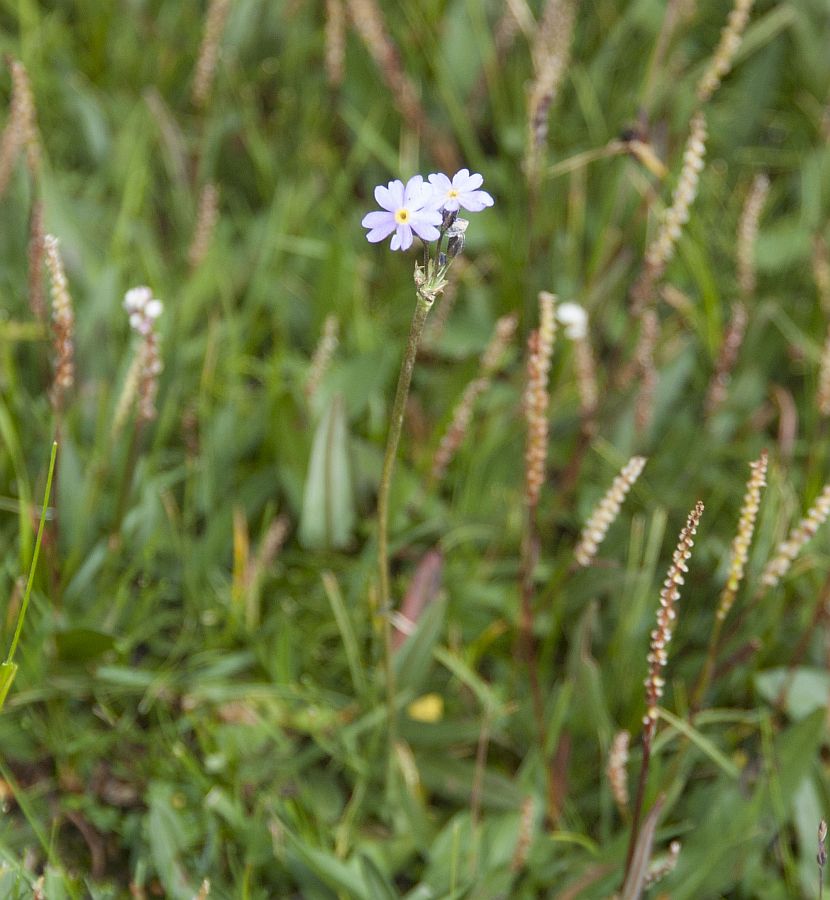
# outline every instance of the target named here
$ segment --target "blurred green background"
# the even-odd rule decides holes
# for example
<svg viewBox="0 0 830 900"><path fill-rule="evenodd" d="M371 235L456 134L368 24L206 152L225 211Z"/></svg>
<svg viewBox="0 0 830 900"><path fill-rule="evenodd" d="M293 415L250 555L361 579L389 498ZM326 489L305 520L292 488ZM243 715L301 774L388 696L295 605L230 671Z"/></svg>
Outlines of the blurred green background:
<svg viewBox="0 0 830 900"><path fill-rule="evenodd" d="M730 5L709 0L559 0L558 4L440 0L376 6L366 0L185 2L0 2L0 46L28 70L43 160L33 172L21 150L0 203L0 580L6 647L15 628L34 544L52 440L59 440L57 474L34 588L15 662L21 666L0 716L0 894L28 898L41 877L45 897L195 897L206 878L214 897L378 898L610 897L621 886L631 819L616 811L605 772L611 736L624 727L633 733L629 783L636 784L648 644L663 575L687 512L699 497L706 504L670 650L665 704L645 804L665 795L653 851L658 864L673 838L683 843L676 868L650 893L674 898L818 896L816 828L828 801L827 533L819 532L782 583L753 605L761 569L828 479L828 427L816 401L830 299L823 282L830 203L830 12L826 0L756 1L732 70L705 108L709 133L699 194L654 304L660 319L649 422L637 424L639 323L628 296L679 174L698 81L716 48ZM414 302L412 269L418 257L367 244L360 223L380 182L458 166L482 173L496 205L473 216L448 292L432 313L413 385L392 499L393 592L399 603L430 550L440 552L441 576L414 635L397 654L400 726L389 787L380 627L375 588L375 498L391 401ZM535 627L546 732L540 742L516 642L524 516L523 348L542 288L586 306L601 400L593 435L582 430L572 342L558 334L551 376L549 472L539 508ZM50 399L54 359L48 322L32 309L31 216L40 203L45 231L58 236L75 310L75 384L60 409ZM750 468L764 447L771 464L746 580L727 626L722 662L699 715L690 714ZM136 345L121 304L125 290L142 283L165 303L158 330L163 364L154 422L114 424ZM736 266L738 220L755 176L771 179L755 249L757 287L747 301L748 327L722 407L706 416L705 398L739 289ZM518 336L477 406L465 440L442 481L430 481L431 460L499 316L517 314ZM528 102L542 18L559 15L563 69L535 179L527 177ZM650 458L592 568L571 571L579 528L632 453ZM189 259L205 185L217 188L217 215L201 260ZM335 317L340 341L325 372L311 363L327 317ZM633 133L666 168L664 177L613 142ZM193 97L206 33L216 52L212 76ZM551 770L562 802L557 816L545 816ZM10 121L11 78L0 77L2 122Z"/></svg>

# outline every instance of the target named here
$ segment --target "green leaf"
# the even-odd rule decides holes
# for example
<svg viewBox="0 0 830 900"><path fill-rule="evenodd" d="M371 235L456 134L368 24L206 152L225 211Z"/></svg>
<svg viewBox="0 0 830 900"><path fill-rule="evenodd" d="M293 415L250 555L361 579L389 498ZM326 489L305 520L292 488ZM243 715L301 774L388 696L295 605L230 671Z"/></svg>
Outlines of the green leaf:
<svg viewBox="0 0 830 900"><path fill-rule="evenodd" d="M159 783L152 783L149 792L149 810L145 818L145 832L154 866L157 874L169 896L183 900L191 900L195 892L195 888L190 882L179 856L191 843L190 835L183 816L178 808L179 804L176 793L170 785Z"/></svg>
<svg viewBox="0 0 830 900"><path fill-rule="evenodd" d="M368 900L395 900L399 896L391 882L380 870L371 857L362 854L359 858L363 877L366 883Z"/></svg>
<svg viewBox="0 0 830 900"><path fill-rule="evenodd" d="M343 396L337 393L332 399L321 419L315 432L304 494L299 538L304 547L311 549L335 549L347 547L351 542L355 519L354 500L348 442L348 431Z"/></svg>
<svg viewBox="0 0 830 900"><path fill-rule="evenodd" d="M793 670L782 667L758 673L755 678L756 688L762 697L771 704L775 704L782 690L785 690L784 707L791 718L795 720L801 720L816 710L825 708L830 687L830 673L823 670L804 667Z"/></svg>
<svg viewBox="0 0 830 900"><path fill-rule="evenodd" d="M475 763L468 760L456 759L446 756L422 756L419 760L419 769L424 785L445 797L468 802L477 775ZM524 797L515 782L490 769L485 769L480 782L482 807L506 811L514 811L519 809Z"/></svg>
<svg viewBox="0 0 830 900"><path fill-rule="evenodd" d="M364 900L366 893L364 881L357 869L357 860L345 863L336 857L333 853L309 846L296 835L286 829L285 833L298 860L335 891L345 891L348 897L357 900Z"/></svg>
<svg viewBox="0 0 830 900"><path fill-rule="evenodd" d="M778 736L775 741L775 764L772 773L773 787L778 790L782 798L791 798L814 764L825 730L826 709L819 709Z"/></svg>
<svg viewBox="0 0 830 900"><path fill-rule="evenodd" d="M443 628L447 602L445 597L439 597L428 605L419 620L416 630L407 639L396 653L394 661L399 689L404 690L409 689L416 694L425 679L432 663L433 651Z"/></svg>

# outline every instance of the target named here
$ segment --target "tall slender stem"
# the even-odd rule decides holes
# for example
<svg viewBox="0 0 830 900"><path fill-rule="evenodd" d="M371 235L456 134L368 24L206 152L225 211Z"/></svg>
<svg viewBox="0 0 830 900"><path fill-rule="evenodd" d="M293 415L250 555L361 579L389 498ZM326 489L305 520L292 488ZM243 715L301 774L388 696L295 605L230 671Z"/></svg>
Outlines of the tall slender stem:
<svg viewBox="0 0 830 900"><path fill-rule="evenodd" d="M58 446L57 442L53 442L52 447L45 491L36 540L27 582L12 641L4 665L12 664L21 634L32 590L48 512L48 508L56 462Z"/></svg>
<svg viewBox="0 0 830 900"><path fill-rule="evenodd" d="M633 811L625 869L623 881L627 878L632 862L638 838L650 763L652 742L655 728L653 720L649 720L643 732L642 751L642 760Z"/></svg>
<svg viewBox="0 0 830 900"><path fill-rule="evenodd" d="M380 606L383 622L384 662L386 685L390 759L393 751L395 735L395 682L392 658L392 631L388 545L389 499L393 473L401 434L406 404L418 350L426 318L435 299L419 291L406 348L399 375L391 416L378 494L378 565L380 588Z"/></svg>

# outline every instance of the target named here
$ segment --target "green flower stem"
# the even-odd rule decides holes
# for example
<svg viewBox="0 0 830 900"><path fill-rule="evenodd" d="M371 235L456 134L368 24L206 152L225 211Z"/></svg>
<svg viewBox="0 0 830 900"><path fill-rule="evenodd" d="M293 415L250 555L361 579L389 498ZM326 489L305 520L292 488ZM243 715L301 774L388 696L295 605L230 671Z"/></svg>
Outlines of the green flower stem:
<svg viewBox="0 0 830 900"><path fill-rule="evenodd" d="M383 620L384 660L388 713L389 742L390 758L394 748L395 728L395 682L392 658L392 632L388 546L389 497L408 395L419 346L426 319L434 301L434 295L420 288L398 381L391 416L378 495L378 561L380 585L380 608Z"/></svg>
<svg viewBox="0 0 830 900"><path fill-rule="evenodd" d="M48 512L48 506L52 488L53 477L55 472L56 459L58 444L55 440L52 445L50 460L45 491L34 551L22 603L18 616L15 630L9 651L5 661L4 665L12 664L22 631L23 626L31 595Z"/></svg>

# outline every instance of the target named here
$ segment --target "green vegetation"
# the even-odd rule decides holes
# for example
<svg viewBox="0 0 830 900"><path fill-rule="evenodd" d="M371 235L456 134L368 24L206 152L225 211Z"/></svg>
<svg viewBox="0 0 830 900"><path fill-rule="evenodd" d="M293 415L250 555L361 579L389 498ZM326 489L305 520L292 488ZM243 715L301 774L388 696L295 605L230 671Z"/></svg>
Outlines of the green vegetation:
<svg viewBox="0 0 830 900"><path fill-rule="evenodd" d="M8 75L0 77L0 185L0 583L4 659L22 621L0 722L0 897L88 897L393 898L636 898L679 840L676 864L652 891L675 899L819 896L817 828L828 808L830 545L824 524L777 583L764 587L761 572L830 479L830 349L823 350L830 317L830 14L825 0L757 1L723 83L698 93L730 10L711 0L480 3L470 0L383 4L384 39L368 0L213 2L138 0L120 2L0 2L0 47L29 74L38 130L30 129ZM367 243L361 223L377 183L457 167L482 173L496 205L472 215L464 249L429 317L413 379L389 502L392 605L417 621L406 641L379 601L376 499L395 386L416 299L411 270L420 254ZM585 306L599 397L591 409L577 343L559 325L550 370L547 465L538 504L525 502L527 336L538 326L540 290ZM678 534L698 499L705 503L674 623L639 817L633 809L641 767L650 635ZM74 380L62 387L53 333L37 212L44 233L57 236L74 308ZM442 474L432 460L500 316L517 315L517 335L486 375L460 446ZM743 579L722 628L715 624L748 477L765 448L770 463ZM649 459L588 566L573 563L581 529L621 468L636 454ZM695 193L686 143L701 108L706 120L705 165L674 253L657 265L649 255L676 194ZM145 283L160 300L158 396L138 369L155 349L129 326L124 292ZM631 732L627 808L618 809L606 770L615 733ZM53 440L59 447L33 590L25 588L36 547ZM192 252L206 185L219 191L215 228L202 216L205 253ZM340 335L329 365L312 361L321 333ZM218 56L193 83L206 26ZM738 226L754 189L758 235ZM339 15L345 38L342 81L337 76ZM725 390L711 401L712 379L720 367Z"/></svg>

